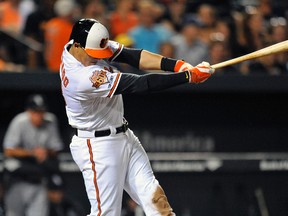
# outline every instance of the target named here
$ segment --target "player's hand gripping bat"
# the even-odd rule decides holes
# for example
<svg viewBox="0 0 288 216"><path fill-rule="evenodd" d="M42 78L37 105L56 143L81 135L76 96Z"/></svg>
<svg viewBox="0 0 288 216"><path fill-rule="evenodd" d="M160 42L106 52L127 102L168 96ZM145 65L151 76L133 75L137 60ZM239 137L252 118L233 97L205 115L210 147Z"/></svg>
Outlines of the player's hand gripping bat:
<svg viewBox="0 0 288 216"><path fill-rule="evenodd" d="M223 62L212 65L210 66L215 69L216 69L225 67L230 65L239 63L244 61L253 59L266 56L269 55L288 51L288 40L282 42L280 42L262 49L261 49L245 55L231 59Z"/></svg>

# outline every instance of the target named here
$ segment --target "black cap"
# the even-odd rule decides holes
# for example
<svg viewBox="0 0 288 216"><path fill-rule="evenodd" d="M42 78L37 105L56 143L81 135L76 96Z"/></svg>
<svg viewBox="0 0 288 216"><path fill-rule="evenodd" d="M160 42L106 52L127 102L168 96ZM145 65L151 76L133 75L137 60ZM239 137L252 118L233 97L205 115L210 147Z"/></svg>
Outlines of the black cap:
<svg viewBox="0 0 288 216"><path fill-rule="evenodd" d="M26 103L26 109L29 109L37 111L45 111L47 110L47 106L45 100L43 96L39 94L34 94L36 95L30 95L27 100Z"/></svg>
<svg viewBox="0 0 288 216"><path fill-rule="evenodd" d="M49 176L48 181L48 185L47 185L49 190L63 190L64 188L64 181L61 175L57 174L52 174L54 175Z"/></svg>

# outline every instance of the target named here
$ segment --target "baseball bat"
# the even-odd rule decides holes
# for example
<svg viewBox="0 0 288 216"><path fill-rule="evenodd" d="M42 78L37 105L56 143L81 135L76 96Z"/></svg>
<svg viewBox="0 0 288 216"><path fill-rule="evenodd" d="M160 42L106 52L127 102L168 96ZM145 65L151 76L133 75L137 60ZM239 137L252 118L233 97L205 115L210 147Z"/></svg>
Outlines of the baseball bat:
<svg viewBox="0 0 288 216"><path fill-rule="evenodd" d="M277 53L282 52L288 51L288 40L281 42L275 44L261 49L245 55L228 60L223 62L212 65L211 67L215 69L222 68L230 65L239 63L244 61L253 59Z"/></svg>

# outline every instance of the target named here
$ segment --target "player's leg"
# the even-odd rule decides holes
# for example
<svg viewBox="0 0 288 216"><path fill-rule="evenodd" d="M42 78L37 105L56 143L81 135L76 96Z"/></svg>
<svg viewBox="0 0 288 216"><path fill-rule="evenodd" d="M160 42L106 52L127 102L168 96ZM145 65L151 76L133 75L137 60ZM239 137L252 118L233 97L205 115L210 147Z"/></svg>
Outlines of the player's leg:
<svg viewBox="0 0 288 216"><path fill-rule="evenodd" d="M99 215L115 216L121 214L122 199L125 176L128 159L128 149L126 149L126 136L123 134L118 134L113 136L90 139L82 139L74 136L70 147L73 158L82 172L88 197L91 205L91 211L90 216Z"/></svg>
<svg viewBox="0 0 288 216"><path fill-rule="evenodd" d="M23 215L23 212L25 212L25 205L23 197L23 192L24 194L26 189L24 184L20 183L15 183L5 192L5 196L4 196L6 216L12 216L19 215Z"/></svg>
<svg viewBox="0 0 288 216"><path fill-rule="evenodd" d="M127 134L132 145L132 151L130 161L128 167L126 179L125 184L125 189L130 196L142 207L146 215L152 216L161 215L170 216L175 215L172 209L162 188L157 180L154 175L151 167L150 162L145 151L139 141L135 136L132 131L128 131Z"/></svg>
<svg viewBox="0 0 288 216"><path fill-rule="evenodd" d="M41 214L41 216L47 216L48 214L48 197L46 187L42 185L40 185L30 184L26 186L27 192L23 195L25 196L25 200L27 200L27 203L26 216L39 216L40 212Z"/></svg>

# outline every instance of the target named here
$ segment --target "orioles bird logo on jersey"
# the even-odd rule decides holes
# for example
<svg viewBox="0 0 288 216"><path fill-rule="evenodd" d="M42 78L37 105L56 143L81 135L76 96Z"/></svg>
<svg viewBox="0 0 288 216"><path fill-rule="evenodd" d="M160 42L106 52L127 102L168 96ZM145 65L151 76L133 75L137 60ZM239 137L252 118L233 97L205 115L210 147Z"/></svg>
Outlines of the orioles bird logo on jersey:
<svg viewBox="0 0 288 216"><path fill-rule="evenodd" d="M99 88L101 85L109 82L106 74L106 73L108 73L103 70L99 70L101 71L96 70L95 72L94 70L92 77L91 75L90 80L93 84L92 87Z"/></svg>

